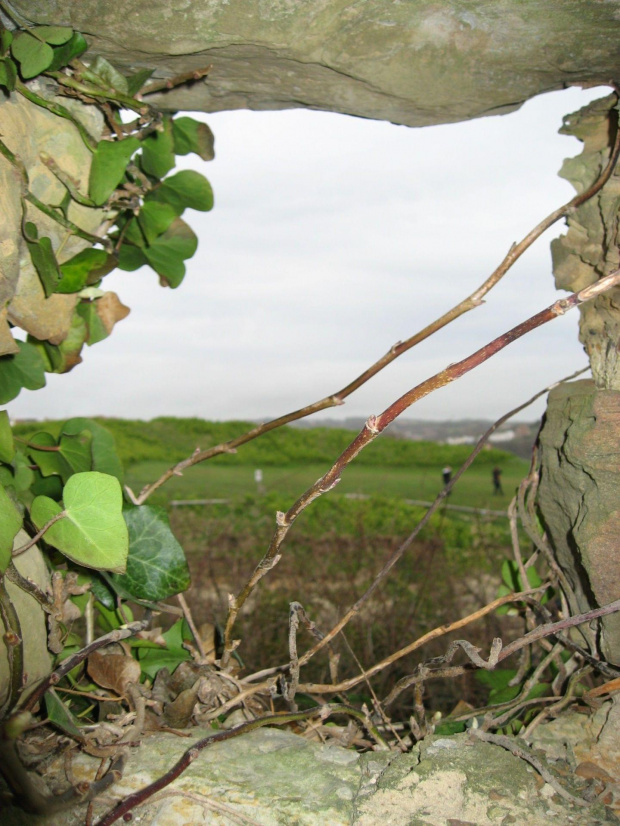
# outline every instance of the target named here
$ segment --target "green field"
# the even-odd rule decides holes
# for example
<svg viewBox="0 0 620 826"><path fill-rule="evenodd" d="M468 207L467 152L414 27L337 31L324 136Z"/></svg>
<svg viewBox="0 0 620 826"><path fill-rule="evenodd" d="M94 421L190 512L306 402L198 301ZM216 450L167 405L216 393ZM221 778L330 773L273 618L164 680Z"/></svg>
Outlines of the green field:
<svg viewBox="0 0 620 826"><path fill-rule="evenodd" d="M152 497L152 501L162 504L179 499L237 499L264 494L276 494L290 504L328 469L329 464L311 464L285 467L269 466L263 467L263 482L260 490L254 480L254 468L250 466L223 466L207 462L189 469L180 477L174 477ZM346 469L338 486L327 496L338 498L348 495L377 495L390 498L432 501L442 488L441 467L377 467L354 464ZM504 495L493 495L490 467L484 465L471 467L454 488L449 500L450 504L498 510L505 510L518 484L527 471L527 463L517 458L506 455L501 465ZM127 470L126 480L135 492L159 477L169 467L163 461L138 462Z"/></svg>

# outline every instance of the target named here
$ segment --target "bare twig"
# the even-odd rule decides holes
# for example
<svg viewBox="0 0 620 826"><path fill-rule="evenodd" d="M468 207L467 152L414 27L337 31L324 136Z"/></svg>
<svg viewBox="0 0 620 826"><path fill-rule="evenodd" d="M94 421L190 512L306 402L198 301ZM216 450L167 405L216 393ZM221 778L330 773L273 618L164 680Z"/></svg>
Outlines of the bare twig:
<svg viewBox="0 0 620 826"><path fill-rule="evenodd" d="M503 606L515 602L521 601L527 596L539 592L541 589L534 589L516 594L510 594L496 599L472 613L453 622L436 627L403 648L398 650L366 670L364 675L358 675L343 681L336 685L309 683L303 683L299 685L299 691L312 694L333 693L348 691L364 679L373 676L404 657L431 641L461 629ZM317 647L299 659L302 666L317 648Z"/></svg>
<svg viewBox="0 0 620 826"><path fill-rule="evenodd" d="M177 599L183 612L183 615L189 627L196 644L201 663L207 663L207 658L202 639L195 625L191 611L182 593L177 594Z"/></svg>
<svg viewBox="0 0 620 826"><path fill-rule="evenodd" d="M562 797L579 806L586 807L590 805L587 801L580 797L574 796L564 788L548 769L544 766L542 762L526 749L518 745L515 738L508 737L503 735L496 735L476 729L470 729L470 736L488 743L499 746L503 748L532 765L545 781Z"/></svg>
<svg viewBox="0 0 620 826"><path fill-rule="evenodd" d="M140 97L162 91L166 91L180 85L189 84L206 77L212 68L211 64L203 68L192 70L177 75L171 78L160 81L149 82L139 90L138 94Z"/></svg>
<svg viewBox="0 0 620 826"><path fill-rule="evenodd" d="M357 456L364 449L400 415L412 405L437 389L461 377L490 358L509 344L537 328L589 300L603 293L620 283L620 270L617 270L588 287L556 302L505 333L464 359L448 367L410 390L394 402L378 416L371 416L357 436L342 453L328 471L299 497L286 513L280 512L276 515L277 526L268 550L237 597L230 597L229 610L225 631L225 648L222 662L226 667L233 649L232 631L239 611L260 580L278 563L281 557L281 547L293 523L311 502L335 487L345 469ZM366 599L402 555L403 550L400 554L396 552L362 598ZM340 629L349 620L354 607L339 623ZM429 520L432 507L417 528L416 532ZM444 499L451 489L449 485L439 494ZM314 648L323 647L329 636Z"/></svg>

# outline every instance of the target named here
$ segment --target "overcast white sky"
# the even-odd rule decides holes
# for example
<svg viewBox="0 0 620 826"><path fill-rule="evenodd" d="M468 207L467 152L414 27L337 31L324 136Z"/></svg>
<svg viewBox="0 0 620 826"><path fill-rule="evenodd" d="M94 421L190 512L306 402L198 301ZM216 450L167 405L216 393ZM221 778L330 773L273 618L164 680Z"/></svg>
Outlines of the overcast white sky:
<svg viewBox="0 0 620 826"><path fill-rule="evenodd" d="M67 375L48 375L46 389L23 393L7 406L11 417L62 417L97 414L148 419L160 415L199 416L208 419L270 418L298 408L340 389L397 342L410 336L473 291L495 267L511 245L543 217L574 194L571 185L556 176L563 159L581 151L577 140L556 134L563 116L608 91L571 89L538 97L514 114L449 125L414 129L339 115L298 110L261 113L242 111L203 116L216 135L216 161L191 163L211 180L217 202L213 212L184 214L199 236L199 251L188 263L186 279L177 290L163 289L151 269L110 274L105 282L133 310L107 340L83 351L84 362ZM548 242L563 230L559 223L537 242L489 296L486 303L403 356L341 406L319 415L334 417L377 414L408 389L556 300ZM409 418L446 419L500 416L550 383L587 363L578 340L576 310L512 345L475 372L418 403L405 414ZM544 410L542 401L520 418L535 418Z"/></svg>

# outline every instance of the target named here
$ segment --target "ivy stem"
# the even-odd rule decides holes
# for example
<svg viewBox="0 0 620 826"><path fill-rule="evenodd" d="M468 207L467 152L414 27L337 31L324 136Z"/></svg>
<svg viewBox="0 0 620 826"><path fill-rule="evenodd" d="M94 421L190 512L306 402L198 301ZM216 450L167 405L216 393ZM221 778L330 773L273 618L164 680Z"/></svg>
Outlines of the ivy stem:
<svg viewBox="0 0 620 826"><path fill-rule="evenodd" d="M26 544L13 551L12 556L15 557L27 551L39 541L50 527L61 519L68 515L65 509L57 514L45 524L43 528Z"/></svg>

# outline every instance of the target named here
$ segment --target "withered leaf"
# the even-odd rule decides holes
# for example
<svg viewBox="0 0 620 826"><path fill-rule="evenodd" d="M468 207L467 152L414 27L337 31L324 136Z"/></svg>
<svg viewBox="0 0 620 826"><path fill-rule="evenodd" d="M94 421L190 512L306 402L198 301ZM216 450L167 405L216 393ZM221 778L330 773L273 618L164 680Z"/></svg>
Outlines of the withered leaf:
<svg viewBox="0 0 620 826"><path fill-rule="evenodd" d="M129 684L139 682L141 671L140 664L133 657L122 654L106 654L96 651L88 657L87 670L91 679L101 687L110 689L118 695L124 695Z"/></svg>

